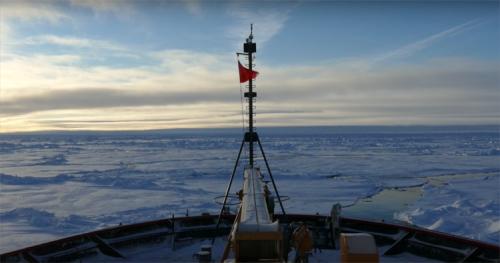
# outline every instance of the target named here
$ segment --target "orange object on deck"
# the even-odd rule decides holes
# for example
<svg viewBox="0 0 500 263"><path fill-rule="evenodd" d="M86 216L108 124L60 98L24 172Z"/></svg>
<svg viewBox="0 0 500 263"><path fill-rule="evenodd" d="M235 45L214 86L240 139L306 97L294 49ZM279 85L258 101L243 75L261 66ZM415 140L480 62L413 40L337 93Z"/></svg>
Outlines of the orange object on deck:
<svg viewBox="0 0 500 263"><path fill-rule="evenodd" d="M312 251L313 245L313 240L311 232L310 232L305 224L301 225L299 228L295 230L292 237L294 242L294 246L297 251L299 251L300 256L303 257L308 253Z"/></svg>
<svg viewBox="0 0 500 263"><path fill-rule="evenodd" d="M360 262L369 262L378 263L379 259L377 247L374 239L372 235L365 233L342 233L340 237L341 255L341 263Z"/></svg>

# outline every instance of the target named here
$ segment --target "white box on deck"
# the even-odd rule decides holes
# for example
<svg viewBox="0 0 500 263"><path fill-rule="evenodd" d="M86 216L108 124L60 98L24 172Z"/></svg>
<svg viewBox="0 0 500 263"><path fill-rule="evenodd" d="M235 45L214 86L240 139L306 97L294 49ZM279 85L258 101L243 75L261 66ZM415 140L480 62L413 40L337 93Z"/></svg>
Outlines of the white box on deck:
<svg viewBox="0 0 500 263"><path fill-rule="evenodd" d="M379 262L379 258L376 243L374 238L371 234L365 233L342 233L340 237L341 255L341 263L356 262Z"/></svg>

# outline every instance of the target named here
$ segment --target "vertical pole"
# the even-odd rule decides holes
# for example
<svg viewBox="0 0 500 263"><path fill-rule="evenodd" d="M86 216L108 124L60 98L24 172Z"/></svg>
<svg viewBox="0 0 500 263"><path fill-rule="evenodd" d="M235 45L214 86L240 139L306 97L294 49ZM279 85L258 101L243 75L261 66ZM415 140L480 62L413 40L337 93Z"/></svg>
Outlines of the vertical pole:
<svg viewBox="0 0 500 263"><path fill-rule="evenodd" d="M216 228L215 232L217 232L219 227L222 216L227 200L228 195L231 188L231 187L234 177L239 161L241 154L245 141L243 138L237 157L235 164L233 168L232 174L230 180L230 181L226 189L226 190L222 207L219 214L216 226ZM214 244L215 240L215 235L214 238L212 240L212 245Z"/></svg>
<svg viewBox="0 0 500 263"><path fill-rule="evenodd" d="M264 160L270 177L276 194L283 214L284 215L286 216L286 213L282 204L282 202L278 191L273 177L266 157L262 146L260 140L261 139L257 137L257 141L259 146Z"/></svg>
<svg viewBox="0 0 500 263"><path fill-rule="evenodd" d="M250 140L249 141L249 164L252 169L254 166L254 152L253 143L254 139L253 132L253 96L249 96L249 127ZM252 52L248 52L249 69L251 73L253 69L253 64L252 66L253 60L253 54ZM252 94L253 90L253 78L249 78L249 93ZM252 42L250 38L250 43Z"/></svg>

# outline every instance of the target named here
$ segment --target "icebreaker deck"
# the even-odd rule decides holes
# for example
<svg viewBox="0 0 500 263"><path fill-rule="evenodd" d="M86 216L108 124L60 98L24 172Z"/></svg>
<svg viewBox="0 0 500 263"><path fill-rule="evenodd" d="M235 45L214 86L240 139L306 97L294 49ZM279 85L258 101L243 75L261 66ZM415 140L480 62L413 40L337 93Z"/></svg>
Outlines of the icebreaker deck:
<svg viewBox="0 0 500 263"><path fill-rule="evenodd" d="M21 249L0 255L0 262L157 262L197 262L196 254L202 245L211 244L212 237L216 237L212 250L211 260L218 263L222 258L230 230L237 215L223 215L220 227L215 233L215 225L219 216L212 215L172 218L109 228L81 234L26 248ZM344 233L369 233L374 236L381 262L431 262L435 261L448 262L500 262L500 247L497 245L412 226L340 217L340 230ZM278 220L282 228L292 222L302 221L306 223L312 231L317 248L310 257L310 262L340 262L340 252L331 236L331 217L322 215L290 214L284 216L279 214L274 216L274 220ZM287 260L293 261L292 252Z"/></svg>

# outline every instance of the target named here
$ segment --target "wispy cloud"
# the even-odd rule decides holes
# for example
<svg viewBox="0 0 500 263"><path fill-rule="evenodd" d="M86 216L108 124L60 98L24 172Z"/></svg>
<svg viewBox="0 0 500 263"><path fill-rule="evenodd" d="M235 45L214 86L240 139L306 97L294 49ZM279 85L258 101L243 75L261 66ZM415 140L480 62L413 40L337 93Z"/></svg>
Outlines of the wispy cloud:
<svg viewBox="0 0 500 263"><path fill-rule="evenodd" d="M425 38L406 45L385 53L383 53L372 58L371 58L369 62L370 66L374 65L374 64L389 60L398 59L410 56L433 45L441 40L454 36L472 29L485 22L480 19L475 19L465 23L455 26L432 35Z"/></svg>
<svg viewBox="0 0 500 263"><path fill-rule="evenodd" d="M198 52L189 50L175 49L170 49L150 53L150 56L160 61L162 67L171 71L178 72L182 71L205 70L215 71L221 70L225 70L234 65L234 57L230 54L214 54L203 52Z"/></svg>
<svg viewBox="0 0 500 263"><path fill-rule="evenodd" d="M81 38L68 36L46 35L42 35L40 36L30 37L24 40L23 44L35 44L33 45L47 44L80 48L105 49L109 50L122 51L127 51L128 49L124 47L114 43L108 41L91 39L85 38Z"/></svg>
<svg viewBox="0 0 500 263"><path fill-rule="evenodd" d="M202 9L201 2L198 0L184 0L183 2L186 8L191 15L201 15L202 11Z"/></svg>
<svg viewBox="0 0 500 263"><path fill-rule="evenodd" d="M13 54L4 57L0 62L2 70L2 76L0 80L2 88L2 100L8 100L12 97L45 92L49 90L56 91L71 89L83 89L95 87L104 87L122 90L156 91L169 90L185 90L209 89L216 90L232 87L238 77L233 74L234 62L230 68L228 62L224 62L224 56L220 57L216 55L177 50L170 50L142 55L149 57L155 64L151 66L140 65L123 68L103 65L83 66L74 63L85 56L67 55L33 55L25 56ZM218 83L214 88L214 83Z"/></svg>
<svg viewBox="0 0 500 263"><path fill-rule="evenodd" d="M111 13L119 17L129 17L135 13L135 9L133 5L134 1L128 0L108 0L104 1L100 0L71 0L70 2L72 6L86 8L92 10L96 14Z"/></svg>
<svg viewBox="0 0 500 263"><path fill-rule="evenodd" d="M419 52L429 48L443 40L464 33L477 27L485 23L485 19L474 19L439 32L418 40L412 43L407 44L388 51L362 57L357 57L345 58L340 61L335 61L341 65L342 63L344 67L356 70L370 70L375 68L375 66L390 62L404 59L415 55Z"/></svg>
<svg viewBox="0 0 500 263"><path fill-rule="evenodd" d="M7 53L9 53L18 42L16 33L13 29L16 24L20 23L47 22L51 24L55 24L64 21L68 21L72 18L66 14L57 6L55 2L45 1L34 1L28 0L10 1L6 0L4 1L0 1L0 35L1 39L0 44L3 57Z"/></svg>
<svg viewBox="0 0 500 263"><path fill-rule="evenodd" d="M5 41L10 41L11 35L11 30L8 24L1 21L0 26L0 36L2 40L0 44L3 46Z"/></svg>
<svg viewBox="0 0 500 263"><path fill-rule="evenodd" d="M260 44L263 45L270 40L281 31L289 17L289 14L294 7L295 6L288 6L280 8L273 7L261 8L257 7L253 8L247 8L241 3L232 5L228 10L229 15L233 17L234 23L226 29L226 36L230 39L238 43L241 43L241 36L248 36L250 29L250 24L253 23L255 28L258 33L254 33L258 39Z"/></svg>
<svg viewBox="0 0 500 263"><path fill-rule="evenodd" d="M70 19L70 17L63 12L56 6L54 1L38 1L21 0L17 1L0 1L0 11L2 22L3 23L7 20L14 19L20 21L26 21L41 20L48 21L52 23L58 22L62 20Z"/></svg>

